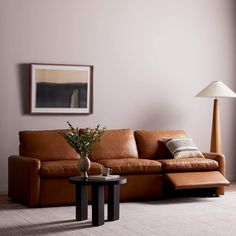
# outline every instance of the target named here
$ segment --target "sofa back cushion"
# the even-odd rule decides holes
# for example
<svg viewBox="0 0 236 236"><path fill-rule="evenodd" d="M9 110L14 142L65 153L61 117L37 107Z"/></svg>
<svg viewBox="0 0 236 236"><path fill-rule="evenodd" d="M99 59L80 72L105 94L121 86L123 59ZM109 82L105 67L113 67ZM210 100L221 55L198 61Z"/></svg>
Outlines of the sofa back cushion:
<svg viewBox="0 0 236 236"><path fill-rule="evenodd" d="M138 153L136 144L133 131L130 129L119 129L117 130L107 130L105 131L101 142L95 144L92 151L89 156L90 160L94 161L108 159L113 159L134 158L138 158Z"/></svg>
<svg viewBox="0 0 236 236"><path fill-rule="evenodd" d="M59 132L63 130L47 130L45 131L20 131L19 134L20 143L19 150L19 155L24 156L36 158L41 160L44 161L49 160L47 161L59 160L78 159L78 156L74 149L70 147L70 146L64 138Z"/></svg>
<svg viewBox="0 0 236 236"><path fill-rule="evenodd" d="M139 158L150 159L162 159L171 158L172 156L170 152L165 145L165 144L160 140L164 138L181 137L186 137L185 131L181 130L160 131L143 130L139 130L134 132L137 145L139 156Z"/></svg>

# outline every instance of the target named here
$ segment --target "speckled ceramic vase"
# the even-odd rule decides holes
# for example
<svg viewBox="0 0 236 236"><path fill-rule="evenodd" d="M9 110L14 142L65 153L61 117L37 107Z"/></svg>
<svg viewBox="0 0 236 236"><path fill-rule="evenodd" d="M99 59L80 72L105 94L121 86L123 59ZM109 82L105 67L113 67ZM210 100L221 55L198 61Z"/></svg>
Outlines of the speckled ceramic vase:
<svg viewBox="0 0 236 236"><path fill-rule="evenodd" d="M80 177L84 179L87 179L88 178L88 174L87 172L89 169L91 165L91 163L88 157L89 156L80 156L79 160L78 161L78 168L80 173Z"/></svg>

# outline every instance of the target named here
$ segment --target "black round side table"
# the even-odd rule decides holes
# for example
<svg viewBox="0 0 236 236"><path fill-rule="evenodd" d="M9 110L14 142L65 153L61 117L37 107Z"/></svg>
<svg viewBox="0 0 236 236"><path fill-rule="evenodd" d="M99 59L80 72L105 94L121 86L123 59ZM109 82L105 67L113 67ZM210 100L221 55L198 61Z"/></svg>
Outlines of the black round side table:
<svg viewBox="0 0 236 236"><path fill-rule="evenodd" d="M120 192L120 184L124 184L128 181L125 177L121 177L113 179L106 180L100 179L83 179L78 176L70 177L69 180L70 183L75 184L76 188L76 220L80 221L88 219L88 186L90 185L92 189L92 224L96 226L103 225L104 223L104 186L108 186L108 221L114 221L119 219L119 214Z"/></svg>

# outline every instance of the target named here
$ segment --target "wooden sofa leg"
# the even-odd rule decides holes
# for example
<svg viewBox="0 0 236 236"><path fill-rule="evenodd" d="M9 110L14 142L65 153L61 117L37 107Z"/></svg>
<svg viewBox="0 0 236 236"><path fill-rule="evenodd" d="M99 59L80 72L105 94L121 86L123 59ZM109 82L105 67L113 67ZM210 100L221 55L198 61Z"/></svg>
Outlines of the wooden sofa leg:
<svg viewBox="0 0 236 236"><path fill-rule="evenodd" d="M217 196L222 195L224 195L225 191L224 187L217 187L216 190L216 194Z"/></svg>

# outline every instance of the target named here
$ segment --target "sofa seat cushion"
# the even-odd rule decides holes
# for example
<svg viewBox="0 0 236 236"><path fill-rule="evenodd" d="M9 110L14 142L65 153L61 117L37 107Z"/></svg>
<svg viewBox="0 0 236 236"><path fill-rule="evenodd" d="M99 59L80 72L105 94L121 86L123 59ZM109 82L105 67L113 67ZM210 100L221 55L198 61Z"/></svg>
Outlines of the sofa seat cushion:
<svg viewBox="0 0 236 236"><path fill-rule="evenodd" d="M116 130L105 130L104 134L102 138L101 142L95 144L90 154L89 155L90 160L97 162L98 160L109 159L118 159L125 158L123 159L132 158L138 158L138 152L135 140L133 131L130 129L118 129Z"/></svg>
<svg viewBox="0 0 236 236"><path fill-rule="evenodd" d="M79 175L79 171L77 165L78 160L62 160L60 161L43 161L41 162L41 166L40 175L45 178L65 178L73 176L77 176ZM100 174L102 165L98 163L94 162L91 162L91 166L88 172L88 174Z"/></svg>
<svg viewBox="0 0 236 236"><path fill-rule="evenodd" d="M192 171L205 171L216 170L218 167L218 162L214 160L203 158L184 158L182 159L163 159L158 161L161 163L162 163L162 168L164 172L173 172Z"/></svg>
<svg viewBox="0 0 236 236"><path fill-rule="evenodd" d="M159 173L162 171L161 167L161 163L157 161L144 159L138 159L131 158L127 159L109 159L97 161L101 164L106 167L112 168L112 174L118 174L123 175L128 174L126 175L133 174L150 174Z"/></svg>

